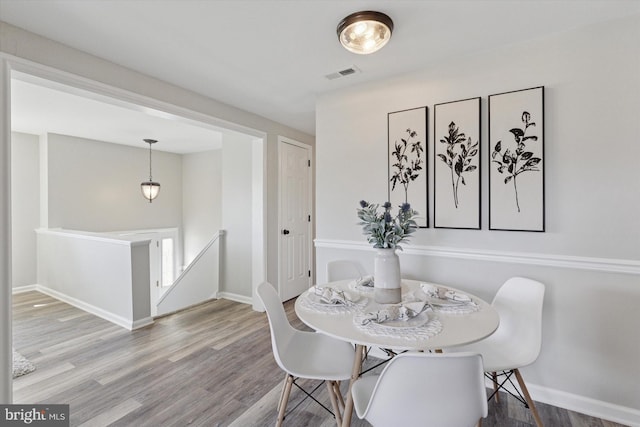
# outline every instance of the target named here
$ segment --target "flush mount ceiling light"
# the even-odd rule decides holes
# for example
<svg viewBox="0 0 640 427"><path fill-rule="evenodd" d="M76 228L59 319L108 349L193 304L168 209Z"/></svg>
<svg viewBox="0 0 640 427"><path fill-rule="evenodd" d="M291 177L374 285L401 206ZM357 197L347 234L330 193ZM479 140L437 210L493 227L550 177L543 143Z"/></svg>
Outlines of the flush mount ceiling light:
<svg viewBox="0 0 640 427"><path fill-rule="evenodd" d="M348 50L357 54L369 54L377 51L387 44L391 36L393 29L393 22L390 17L383 13L374 11L360 11L352 14L343 19L337 27L337 33L340 43Z"/></svg>
<svg viewBox="0 0 640 427"><path fill-rule="evenodd" d="M144 142L149 144L149 180L141 183L140 185L143 196L151 203L153 199L157 197L160 190L160 184L152 180L152 166L151 159L152 161L151 152L151 145L158 141L151 139L144 139Z"/></svg>

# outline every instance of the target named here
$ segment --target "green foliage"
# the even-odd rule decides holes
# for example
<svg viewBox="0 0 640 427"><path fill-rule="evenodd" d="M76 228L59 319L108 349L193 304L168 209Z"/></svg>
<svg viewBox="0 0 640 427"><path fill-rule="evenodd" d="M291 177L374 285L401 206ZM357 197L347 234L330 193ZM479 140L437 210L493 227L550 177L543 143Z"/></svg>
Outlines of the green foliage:
<svg viewBox="0 0 640 427"><path fill-rule="evenodd" d="M402 250L400 244L408 239L410 234L417 230L417 225L414 219L419 213L412 209L408 203L403 203L399 208L396 217L391 217L391 204L387 202L381 206L385 209L381 212L378 212L380 205L376 204L370 204L364 200L360 202L361 208L358 209L358 218L362 221L358 223L363 227L363 234L367 235L368 242L375 248L385 248L398 249Z"/></svg>

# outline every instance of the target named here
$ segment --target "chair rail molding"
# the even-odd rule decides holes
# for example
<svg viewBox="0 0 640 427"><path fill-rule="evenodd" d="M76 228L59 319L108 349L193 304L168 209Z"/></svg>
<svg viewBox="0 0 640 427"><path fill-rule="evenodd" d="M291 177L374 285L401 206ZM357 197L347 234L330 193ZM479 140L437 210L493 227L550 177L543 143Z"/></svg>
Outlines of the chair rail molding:
<svg viewBox="0 0 640 427"><path fill-rule="evenodd" d="M618 273L640 275L640 261L622 259L602 258L520 252L500 251L481 249L443 247L437 246L409 245L403 245L403 254L409 255L430 256L465 259L481 261L524 264L597 271L609 273ZM345 240L321 239L314 239L315 248L324 248L363 251L370 251L374 250L368 243L364 242Z"/></svg>

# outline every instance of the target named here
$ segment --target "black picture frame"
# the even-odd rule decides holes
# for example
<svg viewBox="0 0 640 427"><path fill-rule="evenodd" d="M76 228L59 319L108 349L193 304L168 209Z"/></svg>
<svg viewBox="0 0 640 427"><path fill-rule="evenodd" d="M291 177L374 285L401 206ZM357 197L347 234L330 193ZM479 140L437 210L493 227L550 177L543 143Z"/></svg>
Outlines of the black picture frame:
<svg viewBox="0 0 640 427"><path fill-rule="evenodd" d="M481 230L481 150L482 146L481 127L481 97L459 100L434 105L434 134L433 138L434 166L434 228L472 229Z"/></svg>
<svg viewBox="0 0 640 427"><path fill-rule="evenodd" d="M544 131L544 86L530 88L496 94L488 96L489 130L489 230L545 232L545 165L544 146L545 142Z"/></svg>
<svg viewBox="0 0 640 427"><path fill-rule="evenodd" d="M428 124L428 107L424 106L400 111L391 112L387 114L388 136L388 197L393 207L397 207L406 202L419 213L416 221L419 228L429 228L428 196L428 160L427 156Z"/></svg>

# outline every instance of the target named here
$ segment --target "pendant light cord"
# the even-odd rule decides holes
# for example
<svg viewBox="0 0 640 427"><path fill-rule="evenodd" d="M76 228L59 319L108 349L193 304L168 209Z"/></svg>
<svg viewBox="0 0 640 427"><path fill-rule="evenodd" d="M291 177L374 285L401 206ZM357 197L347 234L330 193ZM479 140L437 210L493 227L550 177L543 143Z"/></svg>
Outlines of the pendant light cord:
<svg viewBox="0 0 640 427"><path fill-rule="evenodd" d="M149 143L149 180L151 183L152 179L152 156L151 149L152 143Z"/></svg>

